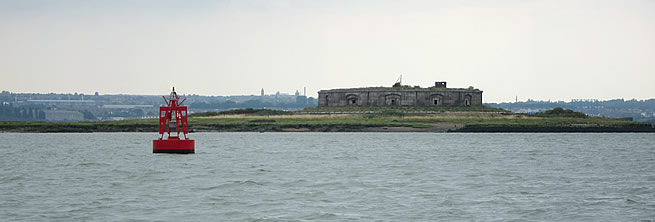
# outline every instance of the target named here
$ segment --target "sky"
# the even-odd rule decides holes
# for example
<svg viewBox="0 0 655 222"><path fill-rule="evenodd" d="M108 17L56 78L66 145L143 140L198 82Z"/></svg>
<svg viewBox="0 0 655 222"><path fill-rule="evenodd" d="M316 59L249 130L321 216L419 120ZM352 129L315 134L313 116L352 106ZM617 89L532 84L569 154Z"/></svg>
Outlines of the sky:
<svg viewBox="0 0 655 222"><path fill-rule="evenodd" d="M533 1L529 0L397 1L374 0L286 1L245 0L231 1L109 0L105 1L85 0L0 0L0 89L12 92L110 94L168 94L172 85L182 94L219 95L258 95L263 87L267 94L301 92L307 86L307 95L317 97L317 91L324 89L376 86L391 86L401 74L405 85L433 86L435 81L447 81L449 87L464 88L473 86L484 91L483 102L501 102L533 100L610 99L655 99L655 0L555 0Z"/></svg>

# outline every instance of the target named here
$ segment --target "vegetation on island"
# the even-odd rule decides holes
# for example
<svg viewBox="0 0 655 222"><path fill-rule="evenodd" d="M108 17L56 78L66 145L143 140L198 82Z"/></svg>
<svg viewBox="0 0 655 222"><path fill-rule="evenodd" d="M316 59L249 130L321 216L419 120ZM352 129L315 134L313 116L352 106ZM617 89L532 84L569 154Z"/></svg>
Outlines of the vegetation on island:
<svg viewBox="0 0 655 222"><path fill-rule="evenodd" d="M563 109L555 109L536 114L516 114L502 110L485 107L439 107L441 109L417 107L368 107L342 107L336 110L331 107L311 108L296 112L254 109L234 110L215 113L197 113L189 116L189 125L192 132L214 131L223 132L238 132L242 131L263 132L298 131L332 132L391 131L414 132L655 132L649 123L634 122L621 119L594 117L589 117L583 114ZM158 128L158 119L133 119L117 121L62 123L64 122L0 122L0 131L11 132L156 132Z"/></svg>
<svg viewBox="0 0 655 222"><path fill-rule="evenodd" d="M556 108L535 114L535 116L548 117L563 117L582 118L587 118L587 115L583 113L574 111L569 109L564 109L560 107Z"/></svg>
<svg viewBox="0 0 655 222"><path fill-rule="evenodd" d="M487 112L510 113L512 112L503 109L480 105L465 106L451 105L443 105L439 106L346 106L324 107L318 107L306 108L298 112L303 114L326 113L392 113L419 114L428 114L452 112Z"/></svg>
<svg viewBox="0 0 655 222"><path fill-rule="evenodd" d="M224 115L255 115L259 116L282 115L292 115L293 113L294 112L278 110L262 109L256 109L248 108L246 109L237 109L218 112L213 112L193 113L188 116L191 117L206 117Z"/></svg>

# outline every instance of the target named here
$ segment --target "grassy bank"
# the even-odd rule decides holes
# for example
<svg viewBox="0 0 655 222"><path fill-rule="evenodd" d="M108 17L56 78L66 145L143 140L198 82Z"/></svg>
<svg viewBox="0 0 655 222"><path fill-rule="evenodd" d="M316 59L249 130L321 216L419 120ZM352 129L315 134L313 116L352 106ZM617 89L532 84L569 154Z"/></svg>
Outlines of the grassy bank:
<svg viewBox="0 0 655 222"><path fill-rule="evenodd" d="M573 132L642 132L646 131L655 132L649 123L642 123L610 118L584 117L532 116L515 114L488 112L448 112L433 114L392 112L385 111L377 113L351 114L306 114L260 115L238 114L220 114L212 116L189 117L190 129L195 132L210 131L224 132L229 131L237 132L244 131L260 132L265 131L273 132L284 131L348 132L373 131L434 132ZM157 119L140 119L117 121L64 123L42 122L0 122L0 131L7 132L155 132L159 129Z"/></svg>
<svg viewBox="0 0 655 222"><path fill-rule="evenodd" d="M144 119L142 120L108 121L100 122L70 122L72 123L64 122L0 122L0 132L42 132L46 133L51 132L156 132L158 129L158 123L156 119Z"/></svg>
<svg viewBox="0 0 655 222"><path fill-rule="evenodd" d="M322 107L306 108L299 113L363 113L361 112L370 113L391 113L395 112L400 113L433 113L456 112L510 112L502 109L480 105L466 106L445 105L441 106L391 106L366 107L356 106L334 107Z"/></svg>

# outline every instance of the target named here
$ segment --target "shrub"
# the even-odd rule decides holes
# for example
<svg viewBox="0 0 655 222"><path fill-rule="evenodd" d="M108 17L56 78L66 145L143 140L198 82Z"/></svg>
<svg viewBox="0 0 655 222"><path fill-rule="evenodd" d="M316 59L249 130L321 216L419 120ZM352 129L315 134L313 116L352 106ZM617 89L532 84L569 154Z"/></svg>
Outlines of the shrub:
<svg viewBox="0 0 655 222"><path fill-rule="evenodd" d="M572 110L568 109L564 109L560 107L558 107L551 110L547 110L542 113L538 113L536 114L537 116L548 117L566 117L581 118L585 118L588 116L585 114L580 112L576 112Z"/></svg>

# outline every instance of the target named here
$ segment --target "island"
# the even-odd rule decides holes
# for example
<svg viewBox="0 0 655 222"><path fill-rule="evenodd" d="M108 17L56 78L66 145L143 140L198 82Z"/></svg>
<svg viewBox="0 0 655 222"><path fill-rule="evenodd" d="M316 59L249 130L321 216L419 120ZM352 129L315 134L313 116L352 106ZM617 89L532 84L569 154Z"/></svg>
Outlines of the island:
<svg viewBox="0 0 655 222"><path fill-rule="evenodd" d="M441 106L386 106L372 107L350 106L324 107L308 108L295 112L260 109L246 109L217 112L196 113L190 114L188 120L190 132L386 132L655 132L651 123L637 122L615 118L591 117L581 113L559 108L536 114L520 114L481 105L459 106L451 105ZM88 122L0 122L0 132L36 132L40 133L63 132L158 132L158 118L137 119L114 121Z"/></svg>

